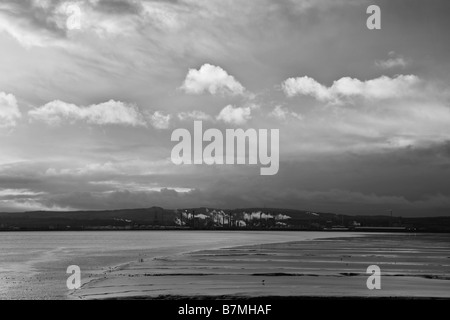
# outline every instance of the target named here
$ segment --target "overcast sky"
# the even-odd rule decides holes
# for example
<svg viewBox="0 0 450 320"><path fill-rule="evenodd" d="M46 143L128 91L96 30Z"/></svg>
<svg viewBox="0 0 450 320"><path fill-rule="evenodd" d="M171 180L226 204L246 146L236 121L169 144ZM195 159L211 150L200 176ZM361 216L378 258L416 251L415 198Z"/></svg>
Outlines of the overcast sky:
<svg viewBox="0 0 450 320"><path fill-rule="evenodd" d="M450 4L448 0L401 0L389 1L327 0L170 0L165 1L101 0L0 0L0 211L102 209L159 206L175 208L204 206L226 208L262 206L355 214L387 214L391 208L396 216L450 215L450 63L448 34L450 29ZM203 120L205 128L280 128L280 169L276 176L259 176L259 166L201 165L176 166L170 161L172 131L177 128L192 129L194 119ZM366 9L372 3L381 7L381 30L368 30ZM79 28L74 28L67 20L75 14L74 3L79 7Z"/></svg>

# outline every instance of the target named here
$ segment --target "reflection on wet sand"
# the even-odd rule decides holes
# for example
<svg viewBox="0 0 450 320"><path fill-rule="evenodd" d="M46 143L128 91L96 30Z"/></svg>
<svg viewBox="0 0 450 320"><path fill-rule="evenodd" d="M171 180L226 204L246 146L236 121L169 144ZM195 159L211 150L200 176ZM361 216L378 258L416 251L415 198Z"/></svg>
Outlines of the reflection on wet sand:
<svg viewBox="0 0 450 320"><path fill-rule="evenodd" d="M107 274L104 278L88 283L80 290L73 293L72 297L86 299L122 298L164 298L173 299L181 297L224 298L280 297L293 297L297 296L310 297L450 297L449 285L450 275L450 235L403 234L387 235L378 234L365 237L322 239L308 241L242 246L230 248L197 251L149 259L129 264L120 269ZM369 265L378 265L381 269L381 290L368 290L366 284L369 275L366 271Z"/></svg>

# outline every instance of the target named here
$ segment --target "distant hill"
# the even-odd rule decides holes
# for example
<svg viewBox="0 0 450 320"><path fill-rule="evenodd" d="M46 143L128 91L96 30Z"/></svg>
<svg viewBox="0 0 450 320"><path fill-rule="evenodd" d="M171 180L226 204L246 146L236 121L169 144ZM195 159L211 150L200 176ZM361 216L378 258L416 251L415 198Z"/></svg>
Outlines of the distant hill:
<svg viewBox="0 0 450 320"><path fill-rule="evenodd" d="M51 211L38 211L18 213L0 213L0 230L6 231L17 230L108 230L171 229L257 229L296 230L354 230L372 228L393 228L429 232L450 232L450 217L407 218L384 216L355 216L300 210L272 208L254 208L232 209L204 208L166 209L159 207L116 210L59 212Z"/></svg>

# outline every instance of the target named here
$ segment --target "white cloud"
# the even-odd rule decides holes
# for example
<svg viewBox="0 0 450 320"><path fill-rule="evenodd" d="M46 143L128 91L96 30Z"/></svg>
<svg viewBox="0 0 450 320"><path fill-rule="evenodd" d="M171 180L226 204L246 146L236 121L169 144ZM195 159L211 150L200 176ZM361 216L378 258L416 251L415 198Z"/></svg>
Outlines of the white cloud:
<svg viewBox="0 0 450 320"><path fill-rule="evenodd" d="M211 116L201 111L194 110L194 111L187 112L183 112L179 113L178 114L177 116L180 121L189 120L200 120L205 121L210 120L213 118Z"/></svg>
<svg viewBox="0 0 450 320"><path fill-rule="evenodd" d="M0 198L15 197L31 197L40 195L44 194L44 192L40 192L32 191L28 189L0 189Z"/></svg>
<svg viewBox="0 0 450 320"><path fill-rule="evenodd" d="M165 115L159 111L157 111L155 112L149 116L150 120L151 125L157 129L168 129L170 124L171 116L170 114Z"/></svg>
<svg viewBox="0 0 450 320"><path fill-rule="evenodd" d="M58 125L64 122L86 121L87 123L99 125L117 125L140 126L146 125L142 115L136 106L118 101L110 100L110 101L98 104L94 104L86 107L79 106L56 100L28 112L29 117L34 120L42 121L52 125Z"/></svg>
<svg viewBox="0 0 450 320"><path fill-rule="evenodd" d="M303 119L302 115L298 113L290 111L286 108L284 108L280 105L278 105L269 113L269 117L270 116L283 121L287 120L290 117L292 117L296 119L301 120Z"/></svg>
<svg viewBox="0 0 450 320"><path fill-rule="evenodd" d="M298 95L309 95L314 97L319 100L329 100L331 97L329 90L327 88L308 76L301 77L293 78L286 79L282 85L282 88L284 92L288 97L292 97Z"/></svg>
<svg viewBox="0 0 450 320"><path fill-rule="evenodd" d="M249 120L251 119L251 110L258 107L253 105L252 106L240 107L235 107L231 105L228 105L222 109L219 114L216 118L226 123L238 125L241 125L245 123Z"/></svg>
<svg viewBox="0 0 450 320"><path fill-rule="evenodd" d="M409 60L405 59L402 55L398 55L394 52L393 51L389 52L389 58L385 60L379 60L375 61L375 65L383 69L389 69L398 67L403 68L404 68L409 64Z"/></svg>
<svg viewBox="0 0 450 320"><path fill-rule="evenodd" d="M225 70L220 67L209 64L204 64L199 70L193 69L189 70L181 89L187 93L192 94L200 94L204 92L208 92L213 95L218 94L240 95L244 93L245 89L234 77L228 74Z"/></svg>
<svg viewBox="0 0 450 320"><path fill-rule="evenodd" d="M360 97L368 99L380 99L399 98L407 96L414 92L415 86L421 81L416 75L399 75L393 78L385 76L365 81L348 77L344 77L333 82L331 86L327 87L319 83L315 80L306 76L295 78L288 78L282 85L282 89L289 98L297 95L304 95L311 96L320 101L334 102L338 102L342 99L356 97Z"/></svg>
<svg viewBox="0 0 450 320"><path fill-rule="evenodd" d="M18 107L17 101L14 95L5 93L0 91L0 127L12 127L16 125L16 121L21 117L21 113Z"/></svg>

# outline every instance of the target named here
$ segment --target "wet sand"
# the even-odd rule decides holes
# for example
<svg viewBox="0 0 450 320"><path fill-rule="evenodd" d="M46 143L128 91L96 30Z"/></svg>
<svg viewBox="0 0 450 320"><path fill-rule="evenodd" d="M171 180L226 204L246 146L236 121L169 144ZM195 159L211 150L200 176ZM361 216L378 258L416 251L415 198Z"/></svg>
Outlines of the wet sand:
<svg viewBox="0 0 450 320"><path fill-rule="evenodd" d="M78 265L81 270L81 282L85 283L108 276L111 272L120 269L131 261L137 261L142 258L148 261L155 257L169 256L201 250L208 250L243 245L253 245L267 243L277 243L302 240L308 240L333 236L354 236L358 234L341 232L325 233L321 232L247 231L164 230L164 231L78 231L18 232L10 232L0 233L0 300L7 299L66 299L69 291L66 285L66 281L69 276L66 272L68 265Z"/></svg>
<svg viewBox="0 0 450 320"><path fill-rule="evenodd" d="M379 297L402 298L424 297L429 298L450 298L450 235L402 234L374 234L363 237L321 239L304 241L240 246L236 247L196 251L147 259L126 264L100 278L87 283L79 290L70 293L70 298L91 299L141 298L146 299L176 299L181 297L198 298L228 298L245 299L270 297L275 298L290 297L346 297L375 298ZM369 265L378 265L381 269L381 290L369 290L365 284L369 276L366 272Z"/></svg>

